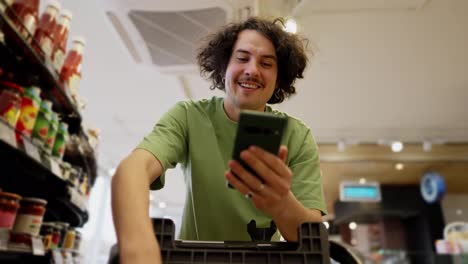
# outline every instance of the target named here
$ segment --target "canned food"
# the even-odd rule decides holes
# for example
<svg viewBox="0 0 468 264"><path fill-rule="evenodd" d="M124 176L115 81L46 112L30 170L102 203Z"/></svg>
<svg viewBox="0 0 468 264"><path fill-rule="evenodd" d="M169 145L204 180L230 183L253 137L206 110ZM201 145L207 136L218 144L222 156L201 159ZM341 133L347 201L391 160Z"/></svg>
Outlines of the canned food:
<svg viewBox="0 0 468 264"><path fill-rule="evenodd" d="M15 221L16 215L17 217L17 212L20 206L19 200L22 198L18 195L13 193L4 192L0 192L0 228L3 228L11 230Z"/></svg>
<svg viewBox="0 0 468 264"><path fill-rule="evenodd" d="M45 206L48 202L46 200L35 198L23 198L20 202L20 208L13 228L14 232L21 233L29 234L35 236L39 235L40 228L44 214L46 210Z"/></svg>

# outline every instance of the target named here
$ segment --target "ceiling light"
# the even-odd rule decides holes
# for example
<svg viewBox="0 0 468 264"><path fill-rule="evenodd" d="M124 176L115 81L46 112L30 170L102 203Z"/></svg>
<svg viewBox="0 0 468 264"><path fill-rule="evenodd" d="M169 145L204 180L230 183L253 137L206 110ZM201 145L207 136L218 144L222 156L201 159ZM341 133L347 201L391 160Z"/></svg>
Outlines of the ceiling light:
<svg viewBox="0 0 468 264"><path fill-rule="evenodd" d="M290 18L288 19L287 20L285 26L285 31L287 31L287 32L295 34L297 31L297 23L294 19Z"/></svg>
<svg viewBox="0 0 468 264"><path fill-rule="evenodd" d="M108 170L108 175L110 176L114 176L115 172L116 172L116 168L114 167L109 169Z"/></svg>
<svg viewBox="0 0 468 264"><path fill-rule="evenodd" d="M428 152L430 152L432 149L432 143L428 141L424 141L422 145L423 151Z"/></svg>
<svg viewBox="0 0 468 264"><path fill-rule="evenodd" d="M393 143L392 141L391 148L393 152L398 152L402 151L403 147L403 143L399 141L394 141Z"/></svg>
<svg viewBox="0 0 468 264"><path fill-rule="evenodd" d="M400 171L401 170L405 169L404 168L404 164L402 163L396 163L395 165L395 169Z"/></svg>
<svg viewBox="0 0 468 264"><path fill-rule="evenodd" d="M339 152L344 152L346 147L346 145L344 141L343 140L339 140L337 143L337 147Z"/></svg>
<svg viewBox="0 0 468 264"><path fill-rule="evenodd" d="M361 184L365 184L366 183L366 179L364 178L360 178L359 183Z"/></svg>
<svg viewBox="0 0 468 264"><path fill-rule="evenodd" d="M162 209L167 207L167 204L164 202L159 202L158 205L158 207Z"/></svg>
<svg viewBox="0 0 468 264"><path fill-rule="evenodd" d="M456 215L462 215L463 213L464 212L460 209L457 209L456 211Z"/></svg>
<svg viewBox="0 0 468 264"><path fill-rule="evenodd" d="M323 223L328 230L329 228L329 223L326 221L324 222Z"/></svg>
<svg viewBox="0 0 468 264"><path fill-rule="evenodd" d="M354 230L357 228L357 224L354 222L350 222L349 225L349 229Z"/></svg>

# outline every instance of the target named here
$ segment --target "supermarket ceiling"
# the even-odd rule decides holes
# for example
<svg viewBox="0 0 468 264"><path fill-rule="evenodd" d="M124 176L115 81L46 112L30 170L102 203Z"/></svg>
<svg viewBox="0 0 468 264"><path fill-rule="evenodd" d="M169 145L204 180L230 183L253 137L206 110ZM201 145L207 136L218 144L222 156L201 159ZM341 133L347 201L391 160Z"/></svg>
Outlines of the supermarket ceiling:
<svg viewBox="0 0 468 264"><path fill-rule="evenodd" d="M180 23L182 18L198 25L206 31L210 30L202 16L192 12L199 9L217 7L221 14L211 14L227 20L251 12L274 16L281 15L294 15L298 22L300 32L309 39L309 46L314 53L304 79L297 83L298 95L276 107L303 119L312 129L318 142L323 144L341 141L352 144L382 142L397 139L418 144L425 140L437 143L468 142L468 15L468 0L402 0L382 1L360 0L340 1L336 0L296 1L276 0L240 1L218 0L190 1L133 0L82 1L62 0L62 5L74 12L71 33L85 35L88 41L83 68L83 78L80 89L81 94L89 100L84 115L86 123L100 128L102 139L99 150L99 162L104 171L114 168L122 158L129 153L167 109L179 100L194 99L223 94L208 89L208 83L199 77L195 67L163 67L154 63L148 47L166 54L171 53L161 48L157 38L149 38L146 34L156 31L194 48L193 43L184 39L184 35L171 28L169 22ZM172 191L176 195L184 191Z"/></svg>

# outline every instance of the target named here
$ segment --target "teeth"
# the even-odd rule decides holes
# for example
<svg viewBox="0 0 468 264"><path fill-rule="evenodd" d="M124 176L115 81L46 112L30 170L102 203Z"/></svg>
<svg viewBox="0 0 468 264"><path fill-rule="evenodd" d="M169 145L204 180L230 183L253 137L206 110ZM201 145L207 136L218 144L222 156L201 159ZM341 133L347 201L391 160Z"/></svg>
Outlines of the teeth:
<svg viewBox="0 0 468 264"><path fill-rule="evenodd" d="M260 87L259 86L254 84L244 83L240 83L241 86L251 89L255 89Z"/></svg>

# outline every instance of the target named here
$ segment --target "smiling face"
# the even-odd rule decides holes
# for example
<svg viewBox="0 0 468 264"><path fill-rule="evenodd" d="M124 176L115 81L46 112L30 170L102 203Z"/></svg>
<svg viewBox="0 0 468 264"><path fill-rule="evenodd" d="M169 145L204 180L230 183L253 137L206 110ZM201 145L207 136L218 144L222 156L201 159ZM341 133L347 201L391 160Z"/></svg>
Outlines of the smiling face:
<svg viewBox="0 0 468 264"><path fill-rule="evenodd" d="M232 119L237 120L238 113L243 109L248 110L264 111L266 104L274 92L276 85L278 67L275 49L271 41L260 33L254 30L245 30L240 32L233 48L229 62L226 69L225 80L225 86L226 96L224 100L224 107L228 115Z"/></svg>

